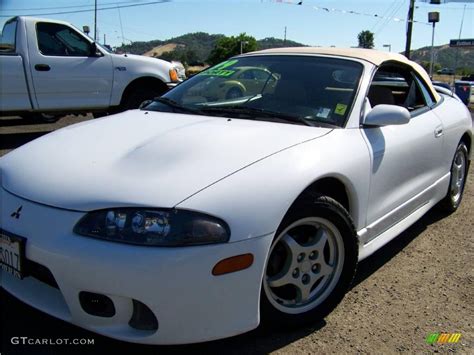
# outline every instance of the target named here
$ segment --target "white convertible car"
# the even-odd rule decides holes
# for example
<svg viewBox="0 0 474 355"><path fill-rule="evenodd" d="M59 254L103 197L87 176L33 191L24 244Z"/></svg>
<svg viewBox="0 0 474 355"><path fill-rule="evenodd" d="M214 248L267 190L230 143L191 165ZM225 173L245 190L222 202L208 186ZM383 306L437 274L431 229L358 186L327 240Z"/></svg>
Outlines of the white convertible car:
<svg viewBox="0 0 474 355"><path fill-rule="evenodd" d="M452 92L433 87L424 69L400 55L360 49L295 48L267 50L238 56L198 74L142 108L95 121L89 121L55 131L17 149L0 159L1 179L1 237L2 287L20 300L55 317L109 337L137 343L174 344L206 341L246 332L260 325L291 326L321 320L338 304L350 286L358 262L385 245L437 204L450 213L457 209L461 201L472 149L472 121L468 110ZM259 75L239 81L240 67L255 68ZM226 95L206 88L230 89L237 84L240 94Z"/></svg>

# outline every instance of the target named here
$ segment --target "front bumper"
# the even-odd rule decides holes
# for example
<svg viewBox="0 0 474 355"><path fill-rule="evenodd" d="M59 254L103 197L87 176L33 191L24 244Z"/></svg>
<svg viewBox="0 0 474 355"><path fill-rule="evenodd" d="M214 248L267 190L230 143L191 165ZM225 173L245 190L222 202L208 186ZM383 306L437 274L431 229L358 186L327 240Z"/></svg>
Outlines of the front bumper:
<svg viewBox="0 0 474 355"><path fill-rule="evenodd" d="M49 269L57 284L56 288L31 276L19 280L2 271L1 285L10 293L24 302L46 313L97 333L124 341L153 344L180 344L206 341L236 335L253 329L259 325L259 299L262 276L267 255L273 235L268 235L239 242L215 245L179 248L142 247L108 242L79 236L72 233L72 228L85 213L59 209L37 204L0 190L1 210L0 228L20 236L27 238L25 254L26 258ZM112 317L102 317L89 314L82 308L78 294L85 291L107 296L114 303L115 313ZM251 252L254 256L254 264L249 269L215 277L210 273L215 264L222 259ZM134 300L146 305L158 320L158 330L138 330L129 325L134 309ZM16 210L23 205L20 219L10 217L11 212Z"/></svg>

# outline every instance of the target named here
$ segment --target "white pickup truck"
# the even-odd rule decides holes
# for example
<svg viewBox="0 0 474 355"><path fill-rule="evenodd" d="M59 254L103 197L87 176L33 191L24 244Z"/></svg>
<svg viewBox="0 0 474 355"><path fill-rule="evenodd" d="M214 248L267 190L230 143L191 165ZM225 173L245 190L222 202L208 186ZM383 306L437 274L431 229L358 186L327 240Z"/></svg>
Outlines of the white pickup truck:
<svg viewBox="0 0 474 355"><path fill-rule="evenodd" d="M53 20L19 16L5 22L0 39L0 115L34 116L45 121L56 121L61 115L92 112L97 116L138 107L141 102L162 94L170 87L185 79L184 70L168 62L154 58L127 54L114 54L98 44L69 23Z"/></svg>

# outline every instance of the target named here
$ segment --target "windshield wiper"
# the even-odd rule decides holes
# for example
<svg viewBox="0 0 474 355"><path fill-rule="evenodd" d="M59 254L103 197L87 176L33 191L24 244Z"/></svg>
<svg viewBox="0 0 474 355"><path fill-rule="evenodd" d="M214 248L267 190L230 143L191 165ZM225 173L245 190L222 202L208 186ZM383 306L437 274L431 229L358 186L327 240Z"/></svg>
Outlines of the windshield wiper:
<svg viewBox="0 0 474 355"><path fill-rule="evenodd" d="M192 114L202 115L203 113L201 110L195 109L180 105L180 104L173 100L165 97L157 97L152 100L154 101L162 103L174 109L180 110L185 112L194 113Z"/></svg>
<svg viewBox="0 0 474 355"><path fill-rule="evenodd" d="M257 117L262 116L266 118L273 118L282 120L293 123L302 124L309 126L315 126L310 122L302 117L274 111L264 109L245 106L227 106L223 107L213 106L208 106L200 109L201 112L208 113L219 112L223 113L248 115L252 117Z"/></svg>

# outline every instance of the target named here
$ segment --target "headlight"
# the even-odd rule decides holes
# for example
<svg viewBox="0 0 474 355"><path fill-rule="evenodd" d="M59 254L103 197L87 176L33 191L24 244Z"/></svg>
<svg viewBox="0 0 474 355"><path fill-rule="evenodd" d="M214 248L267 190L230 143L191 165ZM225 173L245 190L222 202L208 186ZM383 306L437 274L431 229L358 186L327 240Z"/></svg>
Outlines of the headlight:
<svg viewBox="0 0 474 355"><path fill-rule="evenodd" d="M90 212L80 220L74 228L74 232L80 235L124 243L153 246L176 246L197 245L228 242L230 235L230 230L225 222L215 217L191 211L181 210L162 210L143 208L120 208Z"/></svg>

